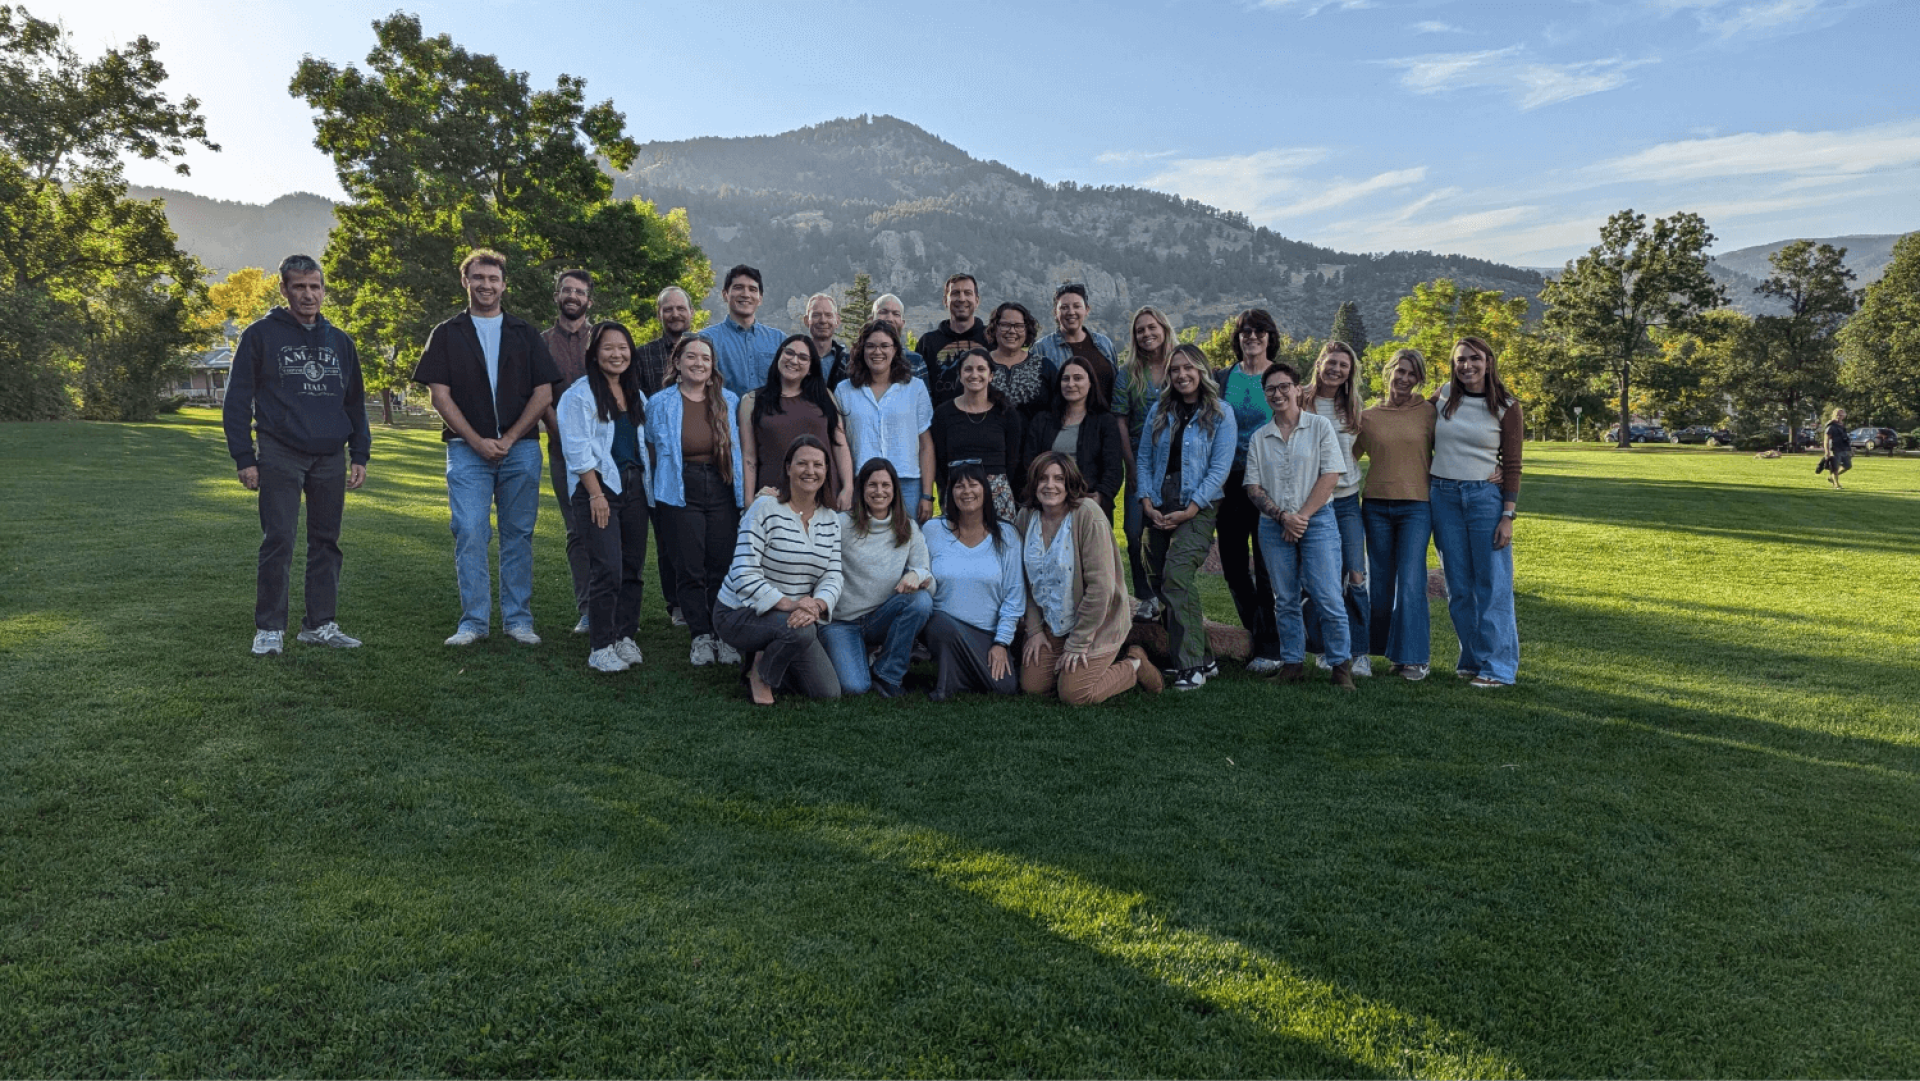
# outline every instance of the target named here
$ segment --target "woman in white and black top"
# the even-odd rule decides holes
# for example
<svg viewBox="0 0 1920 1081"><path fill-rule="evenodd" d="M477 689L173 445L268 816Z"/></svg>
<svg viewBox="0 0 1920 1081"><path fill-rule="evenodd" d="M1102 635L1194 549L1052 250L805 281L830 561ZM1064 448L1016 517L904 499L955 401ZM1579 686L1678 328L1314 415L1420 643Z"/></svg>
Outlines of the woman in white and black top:
<svg viewBox="0 0 1920 1081"><path fill-rule="evenodd" d="M956 362L961 395L934 408L930 432L934 449L935 477L942 500L948 499L947 489L951 467L959 463L978 464L987 475L990 496L1003 520L1010 520L1017 508L1014 488L1010 476L1020 469L1023 419L1003 393L992 385L993 365L985 348L969 348Z"/></svg>
<svg viewBox="0 0 1920 1081"><path fill-rule="evenodd" d="M755 704L772 705L776 691L792 689L814 698L838 698L842 689L819 637L819 628L830 620L843 585L840 518L819 501L829 472L826 446L810 435L794 439L785 456L785 475L777 496L763 496L754 503L740 532L732 563L716 600L715 627L719 637L747 658L745 677Z"/></svg>
<svg viewBox="0 0 1920 1081"><path fill-rule="evenodd" d="M1460 647L1455 673L1480 688L1501 688L1515 683L1520 658L1514 597L1513 528L1522 469L1524 422L1520 405L1501 381L1490 345L1478 337L1467 337L1454 346L1451 378L1433 398L1437 409L1429 493L1435 546L1440 554L1448 586L1449 612Z"/></svg>
<svg viewBox="0 0 1920 1081"><path fill-rule="evenodd" d="M1329 666L1324 655L1327 634L1321 622L1337 617L1346 620L1355 676L1370 676L1371 606L1365 549L1365 527L1362 519L1360 490L1364 477L1353 448L1360 433L1364 406L1357 360L1351 346L1335 339L1322 346L1300 405L1333 423L1345 465L1330 502L1338 527L1340 540L1342 613L1325 612L1310 600L1304 617L1310 648L1322 653L1323 668Z"/></svg>
<svg viewBox="0 0 1920 1081"><path fill-rule="evenodd" d="M588 618L591 647L588 665L599 672L617 672L642 662L642 652L634 641L641 604L648 535L647 458L642 439L645 412L638 374L632 363L633 339L626 328L615 321L593 326L586 349L587 371L560 399L557 415L575 520L582 524L589 559Z"/></svg>

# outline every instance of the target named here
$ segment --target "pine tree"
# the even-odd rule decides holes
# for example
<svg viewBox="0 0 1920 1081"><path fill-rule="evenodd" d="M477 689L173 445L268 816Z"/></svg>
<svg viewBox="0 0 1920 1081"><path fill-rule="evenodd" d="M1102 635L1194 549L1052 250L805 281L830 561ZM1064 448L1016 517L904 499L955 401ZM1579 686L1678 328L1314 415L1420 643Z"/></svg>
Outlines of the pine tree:
<svg viewBox="0 0 1920 1081"><path fill-rule="evenodd" d="M1336 313L1331 332L1331 339L1344 342L1353 348L1355 356L1365 356L1369 344L1366 329L1357 303L1349 300L1341 304Z"/></svg>
<svg viewBox="0 0 1920 1081"><path fill-rule="evenodd" d="M836 336L851 348L861 329L871 318L874 298L870 275L864 272L860 272L855 275L853 284L844 295L840 308L842 324Z"/></svg>

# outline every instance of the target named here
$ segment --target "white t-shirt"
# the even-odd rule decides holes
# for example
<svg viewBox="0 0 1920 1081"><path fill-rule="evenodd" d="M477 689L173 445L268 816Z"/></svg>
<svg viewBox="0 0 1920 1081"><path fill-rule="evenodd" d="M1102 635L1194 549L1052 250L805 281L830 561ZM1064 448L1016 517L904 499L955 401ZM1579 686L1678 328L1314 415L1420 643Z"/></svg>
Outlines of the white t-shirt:
<svg viewBox="0 0 1920 1081"><path fill-rule="evenodd" d="M483 351L487 376L489 381L490 392L497 400L498 370L503 314L490 317L471 317Z"/></svg>

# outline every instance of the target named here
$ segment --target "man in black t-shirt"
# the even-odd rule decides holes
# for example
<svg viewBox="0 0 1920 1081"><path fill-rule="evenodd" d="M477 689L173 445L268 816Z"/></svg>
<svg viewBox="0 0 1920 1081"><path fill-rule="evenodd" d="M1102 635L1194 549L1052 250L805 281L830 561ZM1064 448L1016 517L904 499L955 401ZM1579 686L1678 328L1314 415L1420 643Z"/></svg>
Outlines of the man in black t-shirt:
<svg viewBox="0 0 1920 1081"><path fill-rule="evenodd" d="M1825 456L1820 464L1828 470L1832 486L1836 489L1842 488L1839 476L1851 468L1851 447L1850 436L1845 425L1846 414L1844 409L1835 408L1824 431Z"/></svg>
<svg viewBox="0 0 1920 1081"><path fill-rule="evenodd" d="M959 396L961 392L956 361L964 351L977 346L991 351L994 345L983 321L978 318L979 298L977 282L971 274L957 273L948 278L944 287L944 299L950 318L919 338L916 349L927 365L930 397L935 407Z"/></svg>

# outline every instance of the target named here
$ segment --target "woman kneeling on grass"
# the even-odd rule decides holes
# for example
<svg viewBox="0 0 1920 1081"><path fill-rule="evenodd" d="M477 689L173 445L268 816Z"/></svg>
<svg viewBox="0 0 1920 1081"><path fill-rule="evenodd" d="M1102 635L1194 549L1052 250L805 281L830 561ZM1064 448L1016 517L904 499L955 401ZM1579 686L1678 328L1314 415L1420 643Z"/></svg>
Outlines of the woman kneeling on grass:
<svg viewBox="0 0 1920 1081"><path fill-rule="evenodd" d="M751 509L717 600L714 625L722 640L749 658L744 675L755 704L772 705L776 691L791 689L815 698L838 698L842 688L819 637L819 629L828 622L843 586L840 517L820 503L828 473L828 452L822 441L803 434L786 451L784 475L777 495L761 496Z"/></svg>
<svg viewBox="0 0 1920 1081"><path fill-rule="evenodd" d="M1434 397L1437 411L1430 493L1434 540L1440 554L1449 590L1449 612L1460 645L1456 673L1481 689L1509 686L1516 680L1519 651L1513 589L1512 532L1521 474L1524 428L1521 407L1501 382L1491 348L1482 338L1462 338L1454 347L1451 379Z"/></svg>
<svg viewBox="0 0 1920 1081"><path fill-rule="evenodd" d="M987 475L979 465L956 466L950 473L950 498L943 508L943 516L924 527L931 571L935 579L934 609L924 633L937 667L936 684L928 699L939 703L962 691L983 691L1001 694L1016 694L1018 684L1010 652L1018 620L1026 604L1019 540L1010 525L1000 522L988 494Z"/></svg>
<svg viewBox="0 0 1920 1081"><path fill-rule="evenodd" d="M820 633L844 693L855 696L873 688L882 698L898 697L910 663L914 643L932 613L933 603L930 563L925 537L903 502L894 466L883 458L872 458L862 466L855 485L855 507L842 518L841 558L844 582L833 620ZM881 646L869 669L869 648Z"/></svg>
<svg viewBox="0 0 1920 1081"><path fill-rule="evenodd" d="M605 321L593 327L586 351L588 372L562 395L557 410L575 522L584 522L589 562L588 619L591 647L587 665L600 672L617 672L642 662L642 652L634 640L641 603L648 535L647 458L641 438L645 414L637 370L632 363L633 340L624 325Z"/></svg>
<svg viewBox="0 0 1920 1081"><path fill-rule="evenodd" d="M1097 704L1138 684L1151 695L1163 689L1162 677L1139 646L1125 647L1131 616L1110 518L1090 494L1073 457L1059 450L1039 455L1030 467L1023 510L1016 522L1016 532L1024 538L1023 557L1027 597L1020 683L1026 694L1055 693L1068 705Z"/></svg>

